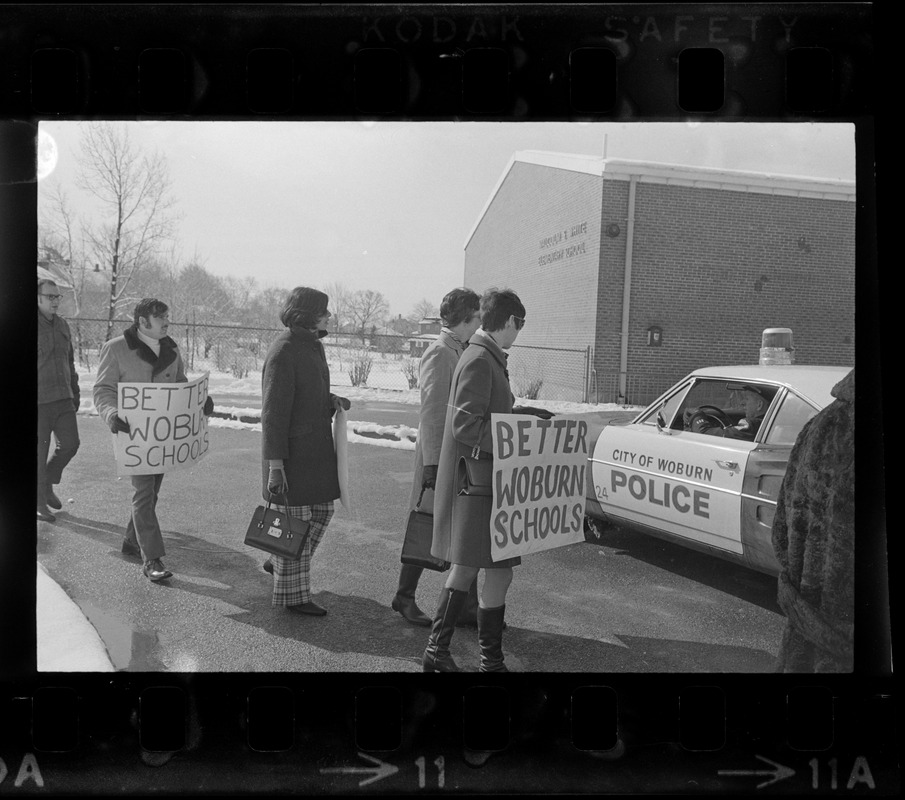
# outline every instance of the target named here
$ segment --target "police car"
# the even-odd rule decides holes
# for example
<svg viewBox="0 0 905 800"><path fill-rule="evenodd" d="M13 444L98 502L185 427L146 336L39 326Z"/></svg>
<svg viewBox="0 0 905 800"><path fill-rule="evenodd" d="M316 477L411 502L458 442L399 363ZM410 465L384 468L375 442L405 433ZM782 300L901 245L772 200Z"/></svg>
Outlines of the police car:
<svg viewBox="0 0 905 800"><path fill-rule="evenodd" d="M658 536L772 575L780 570L772 549L771 532L777 498L794 442L805 423L834 399L829 392L851 369L847 367L760 364L702 368L686 376L627 424L606 424L589 415L590 470L587 483L586 540L598 542L609 525ZM757 408L756 419L750 419L752 405Z"/></svg>

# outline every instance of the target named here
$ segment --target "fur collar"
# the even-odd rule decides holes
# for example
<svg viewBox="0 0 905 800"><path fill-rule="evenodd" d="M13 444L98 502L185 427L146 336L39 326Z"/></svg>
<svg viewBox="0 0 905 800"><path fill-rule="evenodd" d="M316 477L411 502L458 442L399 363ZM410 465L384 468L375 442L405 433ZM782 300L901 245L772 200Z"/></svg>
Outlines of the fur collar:
<svg viewBox="0 0 905 800"><path fill-rule="evenodd" d="M855 397L855 381L854 368L849 374L835 385L831 391L832 396L842 401L850 403L854 403Z"/></svg>
<svg viewBox="0 0 905 800"><path fill-rule="evenodd" d="M178 349L176 342L170 336L165 336L159 340L160 344L160 353L158 357L140 338L137 331L137 325L133 324L123 332L123 337L129 349L135 351L139 358L154 367L154 374L161 372L176 360Z"/></svg>

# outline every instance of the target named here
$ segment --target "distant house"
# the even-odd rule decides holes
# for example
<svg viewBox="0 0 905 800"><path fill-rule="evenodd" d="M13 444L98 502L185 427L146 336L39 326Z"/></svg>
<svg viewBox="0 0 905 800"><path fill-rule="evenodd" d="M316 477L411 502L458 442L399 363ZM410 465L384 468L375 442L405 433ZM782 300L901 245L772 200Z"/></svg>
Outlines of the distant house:
<svg viewBox="0 0 905 800"><path fill-rule="evenodd" d="M382 332L373 334L370 339L372 348L384 353L399 354L403 352L407 337L402 334L388 328L384 328Z"/></svg>
<svg viewBox="0 0 905 800"><path fill-rule="evenodd" d="M84 265L70 267L69 260L63 258L59 252L50 246L41 246L41 256L37 261L38 278L50 278L56 282L63 296L59 312L63 317L73 317L77 311L81 319L106 318L110 287L110 275L95 264L93 269ZM119 315L126 324L130 323L131 311Z"/></svg>
<svg viewBox="0 0 905 800"><path fill-rule="evenodd" d="M43 256L37 260L37 280L48 279L54 281L63 296L62 302L59 308L59 313L66 317L73 315L75 306L73 296L74 292L72 284L67 276L69 263L53 247L42 247Z"/></svg>
<svg viewBox="0 0 905 800"><path fill-rule="evenodd" d="M438 317L425 317L419 323L419 333L409 339L410 356L414 358L420 358L429 345L439 337L440 332L442 325L442 320Z"/></svg>
<svg viewBox="0 0 905 800"><path fill-rule="evenodd" d="M43 257L37 260L37 275L38 279L48 279L53 280L61 289L72 289L72 285L66 276L69 264L68 260L63 258L60 253L53 248L46 246L42 248L43 252Z"/></svg>

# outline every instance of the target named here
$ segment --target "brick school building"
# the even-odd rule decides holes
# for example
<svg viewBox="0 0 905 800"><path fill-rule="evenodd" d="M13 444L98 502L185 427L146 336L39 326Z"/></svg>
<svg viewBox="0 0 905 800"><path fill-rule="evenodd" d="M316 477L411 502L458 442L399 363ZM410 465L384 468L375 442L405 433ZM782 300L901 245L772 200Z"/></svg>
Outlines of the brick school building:
<svg viewBox="0 0 905 800"><path fill-rule="evenodd" d="M777 327L793 329L795 364L854 365L855 331L855 183L535 151L519 151L512 157L465 241L464 284L480 292L489 287L513 288L526 304L528 321L510 355L510 369L524 381L533 374L544 381L539 398L646 404L687 373L702 366L758 362L762 330Z"/></svg>

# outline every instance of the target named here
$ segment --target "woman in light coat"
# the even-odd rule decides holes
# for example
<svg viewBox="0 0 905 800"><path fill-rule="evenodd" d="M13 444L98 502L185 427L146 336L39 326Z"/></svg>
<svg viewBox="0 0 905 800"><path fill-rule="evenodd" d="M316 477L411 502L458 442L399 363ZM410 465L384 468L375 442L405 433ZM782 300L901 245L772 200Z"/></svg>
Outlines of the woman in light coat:
<svg viewBox="0 0 905 800"><path fill-rule="evenodd" d="M330 392L330 373L321 339L326 336L330 315L327 294L307 287L296 287L290 294L279 317L288 330L276 338L267 353L262 374L262 470L264 499L284 506L286 513L310 524L308 539L298 561L272 555L263 568L273 574L272 605L286 607L290 612L322 617L327 611L312 601L309 580L311 558L324 535L334 512L334 500L340 496L335 448L332 433L332 415L340 408L348 411L351 402Z"/></svg>
<svg viewBox="0 0 905 800"><path fill-rule="evenodd" d="M481 327L472 337L455 370L446 417L436 485L432 555L450 562L452 566L432 623L432 628L422 661L424 671L459 671L448 650L456 620L479 570L485 570L477 617L482 671L508 671L503 663L502 640L506 594L512 579L512 568L520 563L519 557L494 562L491 557L491 530L492 496L461 495L457 491L457 467L459 460L493 461L491 413L512 413L514 400L508 379L506 350L512 346L525 322L525 308L513 291L492 289L481 298Z"/></svg>
<svg viewBox="0 0 905 800"><path fill-rule="evenodd" d="M421 511L433 513L434 491L448 401L454 370L471 337L480 325L480 298L476 292L465 288L457 288L445 295L440 305L440 314L443 324L439 337L425 351L420 359L419 378L421 401L413 483L409 509L414 509L420 503ZM411 623L426 626L431 624L431 619L418 608L414 597L423 568L413 565L403 564L400 571L398 589L390 606ZM470 590L472 610L470 616L466 607L462 616L476 620L477 598L474 584Z"/></svg>

